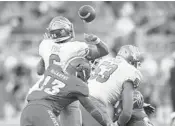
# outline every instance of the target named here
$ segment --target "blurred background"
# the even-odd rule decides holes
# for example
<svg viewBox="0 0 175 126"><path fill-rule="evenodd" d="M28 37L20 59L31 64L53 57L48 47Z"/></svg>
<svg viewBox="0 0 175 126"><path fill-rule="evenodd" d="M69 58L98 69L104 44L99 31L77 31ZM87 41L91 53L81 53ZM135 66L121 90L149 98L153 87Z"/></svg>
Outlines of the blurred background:
<svg viewBox="0 0 175 126"><path fill-rule="evenodd" d="M0 1L0 63L1 67L0 74L0 126L19 126L19 121L20 113L25 103L25 98L29 89L37 80L39 78L36 73L36 65L39 60L38 50L38 46L41 41L49 23L54 16L62 15L69 19L74 25L76 35L75 40L84 41L83 37L83 33L93 33L100 37L109 47L111 56L115 56L118 50L122 45L129 44L137 45L144 54L142 58L142 71L144 78L144 83L139 87L144 96L146 103L149 103L156 107L156 112L150 116L151 119L156 126L169 126L171 122L172 112L175 111L175 45L175 2L153 2L149 1L145 2L134 1L130 2L114 1L83 2L51 1L40 1L34 2L30 1L6 2ZM91 24L86 24L81 21L77 14L79 7L85 4L91 5L96 9L97 17ZM83 118L84 126L99 126L83 108Z"/></svg>

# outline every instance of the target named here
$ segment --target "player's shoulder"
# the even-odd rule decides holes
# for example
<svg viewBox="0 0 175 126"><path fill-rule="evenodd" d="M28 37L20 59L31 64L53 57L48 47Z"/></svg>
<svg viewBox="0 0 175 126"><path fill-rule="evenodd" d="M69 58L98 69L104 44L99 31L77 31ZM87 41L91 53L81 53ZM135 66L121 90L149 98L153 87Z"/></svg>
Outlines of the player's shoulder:
<svg viewBox="0 0 175 126"><path fill-rule="evenodd" d="M142 80L142 75L140 71L132 65L128 63L128 62L123 59L119 57L118 59L120 63L118 67L120 70L121 71L125 71L124 77L125 75L125 80L128 80L133 82L134 86L134 87L138 87Z"/></svg>
<svg viewBox="0 0 175 126"><path fill-rule="evenodd" d="M77 41L72 41L68 43L70 44L70 45L82 48L83 47L87 48L88 46L85 42Z"/></svg>
<svg viewBox="0 0 175 126"><path fill-rule="evenodd" d="M53 43L53 40L51 39L44 39L40 42L39 47L39 48L45 46L49 45L49 44Z"/></svg>
<svg viewBox="0 0 175 126"><path fill-rule="evenodd" d="M45 39L41 41L39 45L39 53L40 55L43 51L44 53L45 48L46 49L51 45L52 45L53 42L54 44L53 40L49 39Z"/></svg>
<svg viewBox="0 0 175 126"><path fill-rule="evenodd" d="M142 81L142 77L143 77L140 71L133 66L129 64L128 67L128 79L132 81L134 85L135 88L139 86L140 85Z"/></svg>

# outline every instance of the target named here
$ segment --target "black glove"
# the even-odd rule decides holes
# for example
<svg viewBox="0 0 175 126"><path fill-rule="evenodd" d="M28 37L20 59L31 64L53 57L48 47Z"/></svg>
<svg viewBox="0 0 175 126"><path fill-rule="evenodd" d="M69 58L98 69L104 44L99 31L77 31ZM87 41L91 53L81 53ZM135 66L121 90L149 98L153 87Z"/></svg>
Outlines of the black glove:
<svg viewBox="0 0 175 126"><path fill-rule="evenodd" d="M155 109L152 105L144 103L144 107L143 105L144 111L145 111L147 115L149 115L155 112Z"/></svg>

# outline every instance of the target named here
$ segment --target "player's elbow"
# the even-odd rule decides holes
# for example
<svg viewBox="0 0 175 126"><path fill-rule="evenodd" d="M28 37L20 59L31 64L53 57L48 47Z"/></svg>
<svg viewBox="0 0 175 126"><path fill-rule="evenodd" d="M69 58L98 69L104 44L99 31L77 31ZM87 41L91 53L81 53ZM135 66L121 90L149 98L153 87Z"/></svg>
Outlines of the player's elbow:
<svg viewBox="0 0 175 126"><path fill-rule="evenodd" d="M109 50L107 46L103 43L105 42L101 42L101 44L97 45L98 52L100 53L100 57L101 57L105 56L109 54Z"/></svg>
<svg viewBox="0 0 175 126"><path fill-rule="evenodd" d="M127 119L125 120L129 120L131 118L132 112L133 111L123 111L123 116Z"/></svg>
<svg viewBox="0 0 175 126"><path fill-rule="evenodd" d="M132 113L133 112L125 111L126 110L122 111L122 112L118 120L118 122L120 125L121 126L125 126L128 121L130 120Z"/></svg>
<svg viewBox="0 0 175 126"><path fill-rule="evenodd" d="M45 68L43 66L39 65L37 67L37 74L39 75L43 75L45 70Z"/></svg>
<svg viewBox="0 0 175 126"><path fill-rule="evenodd" d="M44 74L44 70L37 70L37 74L39 75L43 75Z"/></svg>
<svg viewBox="0 0 175 126"><path fill-rule="evenodd" d="M109 53L109 51L107 47L104 47L100 52L100 56L102 57L108 55Z"/></svg>
<svg viewBox="0 0 175 126"><path fill-rule="evenodd" d="M41 58L37 66L37 74L39 75L43 75L45 71L45 65L43 59Z"/></svg>

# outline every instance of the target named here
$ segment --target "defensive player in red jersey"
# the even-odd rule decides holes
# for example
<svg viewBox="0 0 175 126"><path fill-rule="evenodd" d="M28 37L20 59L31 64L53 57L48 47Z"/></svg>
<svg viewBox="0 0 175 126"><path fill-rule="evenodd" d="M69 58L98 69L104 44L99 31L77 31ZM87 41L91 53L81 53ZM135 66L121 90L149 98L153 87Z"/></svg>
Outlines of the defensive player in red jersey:
<svg viewBox="0 0 175 126"><path fill-rule="evenodd" d="M101 124L105 126L113 124L106 111L98 108L93 104L92 97L88 96L89 92L88 87L86 82L90 75L90 68L88 60L92 60L108 54L106 47L99 38L93 35L85 35L85 38L88 43L96 45L95 48L89 48L89 46L83 42L75 42L71 41L74 35L72 23L67 19L63 17L55 17L49 25L48 32L49 30L48 38L42 41L39 47L39 53L42 58L41 58L38 69L38 74L44 74L41 78L30 90L27 98L28 102L21 115L21 126L29 126L27 125L36 126L52 126L59 125L57 120L56 115L59 115L61 111L71 103L78 99L81 103L90 113L94 118L98 120Z"/></svg>
<svg viewBox="0 0 175 126"><path fill-rule="evenodd" d="M154 111L156 109L149 104L144 103L144 99L142 94L137 90L135 90L133 94L133 109L132 114L130 119L127 123L126 126L153 126L153 125L149 119L147 114L152 114ZM119 117L122 111L122 102L117 102L119 103L116 103L114 110L114 121L118 120Z"/></svg>

